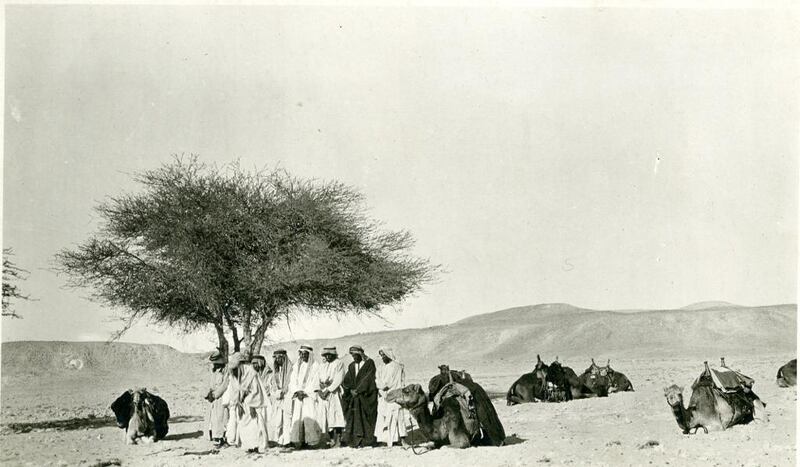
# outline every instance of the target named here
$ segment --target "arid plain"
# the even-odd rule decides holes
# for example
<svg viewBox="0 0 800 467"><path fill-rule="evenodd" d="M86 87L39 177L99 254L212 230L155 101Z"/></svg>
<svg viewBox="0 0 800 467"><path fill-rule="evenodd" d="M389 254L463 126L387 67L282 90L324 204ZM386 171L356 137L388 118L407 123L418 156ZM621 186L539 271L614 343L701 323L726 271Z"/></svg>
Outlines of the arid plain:
<svg viewBox="0 0 800 467"><path fill-rule="evenodd" d="M202 435L206 368L203 355L180 353L168 347L127 344L36 342L7 343L3 345L0 435L0 463L7 465L258 465L278 463L285 465L481 465L737 465L795 466L796 388L779 388L775 383L777 368L796 356L796 305L743 307L717 302L692 305L681 309L616 312L578 309L562 303L524 307L481 315L445 326L357 335L309 343L336 345L342 348L358 342L374 357L380 344L393 346L406 367L407 382L426 384L442 362L467 371L491 393L508 437L506 446L432 451L419 455L401 448L337 449L247 455L236 449L214 451ZM674 383L685 387L687 401L692 381L702 371L704 359L717 366L721 355L733 367L756 379L754 389L767 404L770 422L735 427L721 433L682 435L664 398L663 387ZM636 392L564 403L506 406L504 393L516 378L533 367L538 353L548 363L555 358L581 373L594 357L629 376ZM126 446L107 406L127 387L144 386L166 399L171 407L170 433L166 440L150 445ZM283 345L293 351L295 342Z"/></svg>

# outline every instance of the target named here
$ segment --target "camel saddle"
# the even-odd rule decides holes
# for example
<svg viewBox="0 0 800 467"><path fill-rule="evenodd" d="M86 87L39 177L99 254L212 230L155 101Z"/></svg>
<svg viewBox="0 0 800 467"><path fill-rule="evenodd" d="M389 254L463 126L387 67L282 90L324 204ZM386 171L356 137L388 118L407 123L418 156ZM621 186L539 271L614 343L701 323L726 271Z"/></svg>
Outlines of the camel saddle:
<svg viewBox="0 0 800 467"><path fill-rule="evenodd" d="M704 382L710 380L713 386L723 392L728 393L733 393L752 388L754 379L732 369L725 367L718 369L711 369L705 361L705 368L702 374L696 379L692 385L693 389L700 385Z"/></svg>
<svg viewBox="0 0 800 467"><path fill-rule="evenodd" d="M480 430L480 424L477 415L474 397L469 389L461 383L455 382L450 382L443 387L436 394L433 401L434 407L434 412L438 411L443 400L450 398L455 398L459 404L461 414L467 429L472 437Z"/></svg>

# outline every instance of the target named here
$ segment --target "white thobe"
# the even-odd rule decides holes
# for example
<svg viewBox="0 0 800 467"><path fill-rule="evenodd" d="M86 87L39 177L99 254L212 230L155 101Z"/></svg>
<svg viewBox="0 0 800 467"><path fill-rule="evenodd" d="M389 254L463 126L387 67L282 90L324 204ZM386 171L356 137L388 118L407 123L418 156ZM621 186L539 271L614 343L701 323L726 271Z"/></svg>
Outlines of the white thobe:
<svg viewBox="0 0 800 467"><path fill-rule="evenodd" d="M269 377L269 389L270 409L268 419L269 439L282 446L287 446L290 442L292 403L292 397L288 390L290 371L286 371L285 381L281 381L281 368L277 368Z"/></svg>
<svg viewBox="0 0 800 467"><path fill-rule="evenodd" d="M314 391L318 388L317 368L313 362L305 362L301 360L295 363L290 376L289 389L286 397L291 398L292 403L291 426L290 438L292 443L304 443L315 446L320 440L320 429L316 420L316 395ZM300 390L307 396L301 400L293 395Z"/></svg>
<svg viewBox="0 0 800 467"><path fill-rule="evenodd" d="M408 412L395 402L387 402L386 397L389 391L402 388L404 380L404 366L393 360L387 364L381 366L377 369L376 378L376 384L378 388L378 416L376 424L375 433L378 442L383 442L390 446L407 435L406 427ZM384 390L387 386L389 390Z"/></svg>
<svg viewBox="0 0 800 467"><path fill-rule="evenodd" d="M346 367L342 360L337 359L332 362L325 362L318 364L318 384L317 389L329 391L327 399L317 398L316 415L317 422L320 428L322 433L327 433L335 428L345 428L345 422L341 399L342 397L342 391L341 384L346 372Z"/></svg>
<svg viewBox="0 0 800 467"><path fill-rule="evenodd" d="M257 415L258 409L266 406L266 397L258 380L258 374L248 365L240 365L238 378L231 374L229 378L229 387L223 398L224 404L228 406L230 413L226 433L226 437L229 444L246 449L265 449L266 445L261 444L266 438L266 434L262 434L262 429ZM256 416L252 416L255 411Z"/></svg>

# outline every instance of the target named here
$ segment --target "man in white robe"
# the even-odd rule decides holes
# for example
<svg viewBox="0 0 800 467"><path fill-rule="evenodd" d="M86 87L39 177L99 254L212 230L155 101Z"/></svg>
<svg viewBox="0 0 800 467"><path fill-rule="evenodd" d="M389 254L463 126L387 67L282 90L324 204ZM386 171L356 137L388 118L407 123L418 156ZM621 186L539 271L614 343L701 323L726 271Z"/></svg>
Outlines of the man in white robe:
<svg viewBox="0 0 800 467"><path fill-rule="evenodd" d="M317 414L316 418L322 434L327 434L332 443L332 447L341 447L341 435L345 425L345 421L342 403L342 391L341 384L346 371L344 363L338 357L336 347L326 347L322 352L323 361L318 366L318 388L315 392L317 393Z"/></svg>
<svg viewBox="0 0 800 467"><path fill-rule="evenodd" d="M260 425L258 419L258 409L266 406L266 397L258 380L258 375L242 354L236 351L229 359L229 387L223 398L230 411L229 420L226 436L230 445L243 448L248 452L257 452L266 448L260 444L262 440Z"/></svg>
<svg viewBox="0 0 800 467"><path fill-rule="evenodd" d="M378 390L378 416L375 431L376 440L390 447L396 442L406 445L405 438L407 434L406 425L409 418L407 411L395 402L387 402L386 397L389 391L404 388L404 366L398 362L392 349L387 347L381 347L378 352L384 364L377 368L376 377L376 383Z"/></svg>
<svg viewBox="0 0 800 467"><path fill-rule="evenodd" d="M226 359L220 352L216 352L210 356L209 361L213 364L209 382L209 386L205 398L210 403L205 418L206 424L204 430L217 448L222 447L225 443L225 432L228 422L229 412L228 408L223 405L223 396L229 385L229 372L226 366Z"/></svg>
<svg viewBox="0 0 800 467"><path fill-rule="evenodd" d="M278 349L273 352L273 371L268 379L270 410L268 417L269 439L280 446L288 446L290 442L292 405L292 397L288 393L292 363L284 349Z"/></svg>
<svg viewBox="0 0 800 467"><path fill-rule="evenodd" d="M259 445L265 449L269 448L268 425L268 419L270 410L269 387L269 381L272 371L267 364L265 358L260 355L252 356L251 364L257 375L258 381L265 398L265 406L257 409L257 415L260 432L260 440Z"/></svg>
<svg viewBox="0 0 800 467"><path fill-rule="evenodd" d="M290 377L288 396L290 395L292 402L291 427L291 441L294 448L299 449L305 446L316 447L320 441L320 430L316 420L316 396L315 391L318 387L317 368L312 354L313 350L310 346L303 345L298 352L298 361L293 365Z"/></svg>

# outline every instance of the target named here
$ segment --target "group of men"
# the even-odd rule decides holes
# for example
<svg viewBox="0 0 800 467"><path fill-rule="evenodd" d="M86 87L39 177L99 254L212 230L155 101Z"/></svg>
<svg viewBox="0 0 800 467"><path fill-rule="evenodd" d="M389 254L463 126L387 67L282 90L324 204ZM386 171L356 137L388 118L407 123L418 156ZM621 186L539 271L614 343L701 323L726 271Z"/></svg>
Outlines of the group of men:
<svg viewBox="0 0 800 467"><path fill-rule="evenodd" d="M281 349L273 351L273 363L271 368L262 355L248 357L238 351L226 359L219 351L211 356L212 368L209 389L205 397L210 403L206 418L206 432L217 447L236 446L251 452L262 452L272 446L300 449L326 446L375 447L379 442L391 446L395 443L404 444L410 417L407 411L394 402L387 402L386 397L391 390L403 388L404 382L404 368L390 348L382 347L378 352L383 364L378 365L365 354L362 346L354 345L348 350L353 362L346 366L339 356L335 347L325 347L321 353L322 361L316 363L311 346L302 345L299 349L296 363L290 360L286 350Z"/></svg>

